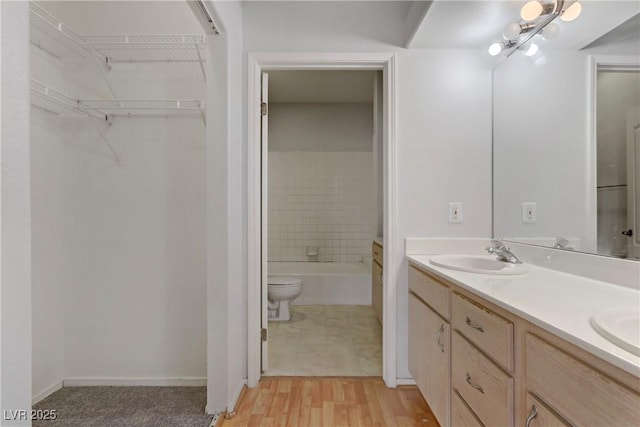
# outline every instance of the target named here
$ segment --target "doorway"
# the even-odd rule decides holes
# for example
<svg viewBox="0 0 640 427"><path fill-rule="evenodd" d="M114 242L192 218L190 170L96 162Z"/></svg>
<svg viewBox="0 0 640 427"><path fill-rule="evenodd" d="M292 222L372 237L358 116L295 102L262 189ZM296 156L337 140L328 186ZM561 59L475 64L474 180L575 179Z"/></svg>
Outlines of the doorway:
<svg viewBox="0 0 640 427"><path fill-rule="evenodd" d="M372 242L382 234L382 166L381 162L382 134L379 130L382 113L381 70L271 70L263 74L263 89L268 86L268 99L264 96L263 123L262 165L263 235L266 229L266 251L262 256L268 279L266 296L263 288L263 308L267 298L267 310L262 310L262 327L267 329L267 340L263 342L261 371L266 376L381 376L382 356L381 317L377 318L372 299L375 284L372 280Z"/></svg>
<svg viewBox="0 0 640 427"><path fill-rule="evenodd" d="M264 188L262 172L265 168L261 135L265 128L262 124L262 105L263 73L280 70L380 70L382 78L382 144L383 231L385 251L383 296L384 314L382 321L382 375L388 387L396 387L396 307L395 280L397 249L393 237L395 233L395 126L394 107L395 79L395 56L391 54L255 54L249 56L248 89L249 100L248 117L248 169L249 173L248 200L249 221L248 226L248 331L248 386L255 387L262 374L262 351L268 351L268 333L264 332L263 320L267 319L263 314L268 310L266 297L268 279L267 274L267 236L265 232L263 212L267 212L261 194Z"/></svg>
<svg viewBox="0 0 640 427"><path fill-rule="evenodd" d="M596 71L596 107L595 111L597 180L596 184L597 214L597 245L599 253L621 258L640 259L640 183L640 68L636 66L615 66L599 64Z"/></svg>

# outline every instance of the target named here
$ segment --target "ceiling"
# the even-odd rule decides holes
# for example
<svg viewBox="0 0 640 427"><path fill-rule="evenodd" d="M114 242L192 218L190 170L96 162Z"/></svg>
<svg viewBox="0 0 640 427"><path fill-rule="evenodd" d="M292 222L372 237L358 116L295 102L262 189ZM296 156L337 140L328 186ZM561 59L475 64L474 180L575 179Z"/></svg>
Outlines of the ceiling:
<svg viewBox="0 0 640 427"><path fill-rule="evenodd" d="M510 23L520 21L520 10L527 0L515 1L473 1L437 0L432 3L409 45L410 48L460 48L485 49L492 43L500 40L503 28ZM555 49L579 50L610 31L640 12L640 2L633 0L581 0L583 7L579 18L571 22L564 22L558 19L554 21L560 25L560 34L556 39L549 41L540 40L540 45Z"/></svg>
<svg viewBox="0 0 640 427"><path fill-rule="evenodd" d="M278 70L269 72L269 103L369 103L373 101L373 88L376 71L320 70Z"/></svg>

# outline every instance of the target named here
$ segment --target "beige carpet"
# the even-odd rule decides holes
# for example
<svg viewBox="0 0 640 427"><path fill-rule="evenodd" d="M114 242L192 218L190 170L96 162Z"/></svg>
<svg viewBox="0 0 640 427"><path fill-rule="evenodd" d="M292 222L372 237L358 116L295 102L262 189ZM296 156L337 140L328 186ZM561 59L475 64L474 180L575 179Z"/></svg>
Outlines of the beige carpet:
<svg viewBox="0 0 640 427"><path fill-rule="evenodd" d="M57 391L34 406L34 410L56 410L57 419L52 421L33 421L33 427L43 427L80 426L84 427L141 426L153 426L208 427L212 417L204 413L206 398L206 387L69 387Z"/></svg>

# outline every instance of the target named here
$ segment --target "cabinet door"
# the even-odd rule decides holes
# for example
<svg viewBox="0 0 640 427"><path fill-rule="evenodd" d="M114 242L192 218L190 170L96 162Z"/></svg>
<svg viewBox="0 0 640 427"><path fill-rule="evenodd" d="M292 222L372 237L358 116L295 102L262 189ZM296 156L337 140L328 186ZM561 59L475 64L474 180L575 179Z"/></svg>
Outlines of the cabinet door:
<svg viewBox="0 0 640 427"><path fill-rule="evenodd" d="M529 393L527 393L526 400L526 407L528 410L527 417L525 421L525 427L568 427L570 424L561 419L560 417L551 411L541 402Z"/></svg>
<svg viewBox="0 0 640 427"><path fill-rule="evenodd" d="M381 266L375 261L372 264L372 306L377 317L380 322L382 322L382 275L383 271Z"/></svg>
<svg viewBox="0 0 640 427"><path fill-rule="evenodd" d="M409 299L409 368L418 387L441 426L449 426L450 388L450 325L438 315L414 294L410 292Z"/></svg>

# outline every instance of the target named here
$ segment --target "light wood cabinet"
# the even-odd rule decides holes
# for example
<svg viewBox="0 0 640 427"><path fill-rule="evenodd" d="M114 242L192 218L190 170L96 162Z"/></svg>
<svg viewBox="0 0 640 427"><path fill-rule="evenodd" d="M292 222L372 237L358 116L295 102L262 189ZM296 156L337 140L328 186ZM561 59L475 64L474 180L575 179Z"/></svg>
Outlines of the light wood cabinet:
<svg viewBox="0 0 640 427"><path fill-rule="evenodd" d="M372 286L371 290L372 298L372 306L379 321L382 323L383 301L383 253L382 246L375 242L372 243L372 256L373 260L372 265Z"/></svg>
<svg viewBox="0 0 640 427"><path fill-rule="evenodd" d="M546 342L535 335L527 333L525 338L526 358L526 387L528 391L534 393L542 399L559 415L573 425L580 426L600 426L609 425L632 426L640 425L640 396L628 388L613 381L593 367L586 364L557 347Z"/></svg>
<svg viewBox="0 0 640 427"><path fill-rule="evenodd" d="M624 371L588 352L451 282L410 262L409 273L409 368L420 390L442 426L501 426L552 427L569 425L576 426L640 426L640 379ZM434 339L441 327L445 329L439 336L445 339L445 352L441 351L438 342ZM448 404L441 403L447 398Z"/></svg>
<svg viewBox="0 0 640 427"><path fill-rule="evenodd" d="M451 426L458 427L484 427L484 426L462 398L454 390L451 394Z"/></svg>
<svg viewBox="0 0 640 427"><path fill-rule="evenodd" d="M530 409L524 422L525 427L570 427L570 425L546 406L546 405L529 393L527 393L525 406Z"/></svg>
<svg viewBox="0 0 640 427"><path fill-rule="evenodd" d="M488 358L476 347L464 338L458 332L454 332L452 340L452 386L485 425L492 426L505 426L512 425L513 403L513 379Z"/></svg>
<svg viewBox="0 0 640 427"><path fill-rule="evenodd" d="M419 389L425 398L441 426L450 426L450 394L442 390L450 390L451 340L451 328L449 320L450 310L450 292L449 287L414 267L410 267L409 276L409 369L413 376Z"/></svg>
<svg viewBox="0 0 640 427"><path fill-rule="evenodd" d="M433 413L441 426L449 426L449 394L443 391L450 389L449 377L450 367L450 325L413 292L409 293L409 323L411 327L409 334L409 368L419 389L427 401Z"/></svg>
<svg viewBox="0 0 640 427"><path fill-rule="evenodd" d="M513 322L502 317L473 300L455 292L452 299L452 322L455 328L499 364L508 370L513 370L513 348L514 344L513 329Z"/></svg>

